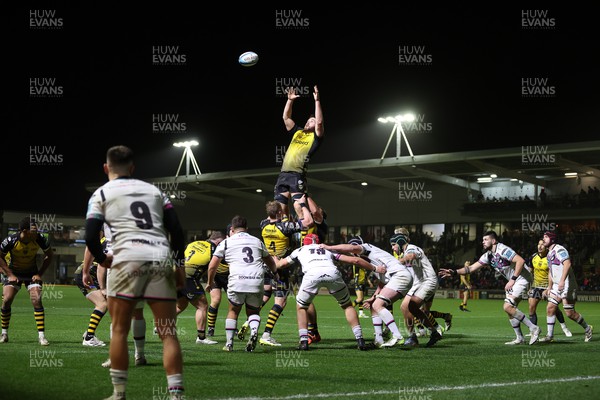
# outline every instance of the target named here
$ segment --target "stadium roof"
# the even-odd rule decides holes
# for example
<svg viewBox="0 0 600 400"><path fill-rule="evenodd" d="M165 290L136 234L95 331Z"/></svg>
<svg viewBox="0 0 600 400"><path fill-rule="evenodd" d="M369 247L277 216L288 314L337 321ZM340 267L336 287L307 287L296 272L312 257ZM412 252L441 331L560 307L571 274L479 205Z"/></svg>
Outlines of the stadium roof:
<svg viewBox="0 0 600 400"><path fill-rule="evenodd" d="M496 174L493 182L515 180L546 187L553 181L565 178L565 172L577 173L578 177L590 176L600 178L600 140L542 146L529 146L461 152L392 157L331 163L309 164L308 177L310 187L319 191L333 191L341 194L362 195L361 183L397 190L399 181L414 179L426 179L480 191L481 185L476 179ZM258 188L264 192L272 192L280 168L267 168L198 174L143 179L159 186L166 191L169 187L186 192L186 200L220 204L229 196L264 203L264 194L257 193ZM100 184L89 184L85 187L90 191L95 190Z"/></svg>

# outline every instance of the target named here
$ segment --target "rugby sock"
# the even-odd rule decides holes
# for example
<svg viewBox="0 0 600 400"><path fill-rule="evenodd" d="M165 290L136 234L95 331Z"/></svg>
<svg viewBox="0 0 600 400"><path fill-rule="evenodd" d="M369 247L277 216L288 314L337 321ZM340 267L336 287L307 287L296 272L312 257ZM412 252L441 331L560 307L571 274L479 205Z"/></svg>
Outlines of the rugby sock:
<svg viewBox="0 0 600 400"><path fill-rule="evenodd" d="M402 338L402 335L399 330L394 320L394 318L392 314L387 309L383 308L378 313L382 321L390 330L394 336L395 337Z"/></svg>
<svg viewBox="0 0 600 400"><path fill-rule="evenodd" d="M135 354L136 358L144 356L145 338L146 328L146 323L145 319L136 320L138 319L133 319L131 322L131 328L134 341L135 350Z"/></svg>
<svg viewBox="0 0 600 400"><path fill-rule="evenodd" d="M171 396L176 395L182 395L184 391L183 380L183 374L179 373L180 374L167 375L167 380L168 390Z"/></svg>
<svg viewBox="0 0 600 400"><path fill-rule="evenodd" d="M588 325L586 321L584 320L583 315L580 314L578 319L576 321L578 324L584 328L587 333L588 327Z"/></svg>
<svg viewBox="0 0 600 400"><path fill-rule="evenodd" d="M215 327L218 313L218 309L211 306L208 307L207 316L207 325L210 329Z"/></svg>
<svg viewBox="0 0 600 400"><path fill-rule="evenodd" d="M522 340L524 340L520 325L521 324L519 320L515 318L510 318L509 322L510 322L515 332L517 339Z"/></svg>
<svg viewBox="0 0 600 400"><path fill-rule="evenodd" d="M375 341L382 342L383 342L383 322L380 316L378 315L372 315L372 321L375 333Z"/></svg>
<svg viewBox="0 0 600 400"><path fill-rule="evenodd" d="M554 329L555 325L556 317L555 315L551 316L547 316L547 336L549 337L553 337Z"/></svg>
<svg viewBox="0 0 600 400"><path fill-rule="evenodd" d="M275 325L283 310L283 309L280 305L276 304L274 304L270 310L269 313L265 329L265 332L270 334L273 330Z"/></svg>
<svg viewBox="0 0 600 400"><path fill-rule="evenodd" d="M318 328L317 323L310 323L309 321L308 326L308 332L309 332L314 335L316 335L320 332L318 332Z"/></svg>
<svg viewBox="0 0 600 400"><path fill-rule="evenodd" d="M445 320L449 318L450 318L450 313L444 313L436 311L430 311L430 313L433 317L435 319L440 318ZM463 304L463 306L467 306L465 305Z"/></svg>
<svg viewBox="0 0 600 400"><path fill-rule="evenodd" d="M362 334L362 329L360 325L355 325L357 326L352 327L352 330L354 335L356 339L359 339L363 337Z"/></svg>
<svg viewBox="0 0 600 400"><path fill-rule="evenodd" d="M529 318L533 324L537 325L537 313L532 313L534 314L529 315Z"/></svg>
<svg viewBox="0 0 600 400"><path fill-rule="evenodd" d="M206 338L206 332L207 331L198 329L197 331L197 335L198 339L203 340Z"/></svg>
<svg viewBox="0 0 600 400"><path fill-rule="evenodd" d="M438 324L433 315L432 312L424 312L428 320L435 329L438 325Z"/></svg>
<svg viewBox="0 0 600 400"><path fill-rule="evenodd" d="M233 319L226 319L225 321L226 339L226 343L228 344L232 344L233 342L233 338L237 330L237 320Z"/></svg>
<svg viewBox="0 0 600 400"><path fill-rule="evenodd" d="M513 316L513 318L519 320L531 329L537 325L533 324L531 320L525 316L525 314L517 308L515 308L515 312Z"/></svg>
<svg viewBox="0 0 600 400"><path fill-rule="evenodd" d="M306 329L299 329L299 333L300 341L308 341L308 330Z"/></svg>
<svg viewBox="0 0 600 400"><path fill-rule="evenodd" d="M363 306L363 302L362 300L360 301L356 301L355 303L358 307L359 312L364 310Z"/></svg>
<svg viewBox="0 0 600 400"><path fill-rule="evenodd" d="M260 324L261 319L259 314L253 314L248 317L248 323L250 328L251 334L252 335L256 335L258 331Z"/></svg>
<svg viewBox="0 0 600 400"><path fill-rule="evenodd" d="M125 394L126 390L126 386L128 378L128 370L119 370L110 368L110 373L111 379L113 386L113 399L117 400L121 400L126 398Z"/></svg>
<svg viewBox="0 0 600 400"><path fill-rule="evenodd" d="M85 337L85 340L89 340L93 338L98 325L105 314L99 310L95 309L94 310L91 315L90 318L87 330Z"/></svg>
<svg viewBox="0 0 600 400"><path fill-rule="evenodd" d="M11 307L6 307L8 308L3 308L0 310L1 320L2 333L7 333L7 331L9 327L11 316Z"/></svg>
<svg viewBox="0 0 600 400"><path fill-rule="evenodd" d="M557 308L555 314L557 319L561 325L565 323L564 315L563 314L557 306Z"/></svg>
<svg viewBox="0 0 600 400"><path fill-rule="evenodd" d="M43 308L34 309L34 315L38 332L44 332L45 328L45 317L44 308L42 307Z"/></svg>
<svg viewBox="0 0 600 400"><path fill-rule="evenodd" d="M425 327L421 321L418 318L414 317L413 318L413 326L418 329L425 329Z"/></svg>

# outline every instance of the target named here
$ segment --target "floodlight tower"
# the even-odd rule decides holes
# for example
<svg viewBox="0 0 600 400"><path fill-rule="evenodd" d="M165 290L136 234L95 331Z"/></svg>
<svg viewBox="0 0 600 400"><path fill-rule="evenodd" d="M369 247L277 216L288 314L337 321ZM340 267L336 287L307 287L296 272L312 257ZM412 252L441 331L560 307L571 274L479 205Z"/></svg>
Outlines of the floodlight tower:
<svg viewBox="0 0 600 400"><path fill-rule="evenodd" d="M414 159L414 155L402 126L402 121L410 122L414 121L415 117L413 114L407 114L403 115L398 115L394 117L389 116L387 117L381 117L377 120L382 123L394 123L391 133L381 158L383 160L394 135L396 135L396 159L400 158L401 152L401 139L403 138L405 142L409 152L410 156Z"/></svg>
<svg viewBox="0 0 600 400"><path fill-rule="evenodd" d="M186 177L188 177L190 173L190 163L194 170L195 175L200 175L201 172L191 149L190 147L200 145L195 139L190 141L172 143L174 147L184 147L184 151L175 177L176 179L178 176L185 158L186 164Z"/></svg>

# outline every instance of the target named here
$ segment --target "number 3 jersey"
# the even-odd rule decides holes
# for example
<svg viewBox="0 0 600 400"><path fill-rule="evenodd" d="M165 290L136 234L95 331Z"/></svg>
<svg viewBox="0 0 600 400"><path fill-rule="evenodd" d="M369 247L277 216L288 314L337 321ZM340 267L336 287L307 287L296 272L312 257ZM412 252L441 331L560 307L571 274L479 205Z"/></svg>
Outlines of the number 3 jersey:
<svg viewBox="0 0 600 400"><path fill-rule="evenodd" d="M237 292L256 293L263 290L265 267L262 258L270 256L264 243L258 238L246 232L239 232L235 234L219 243L213 255L222 259L222 261L229 264L229 270L228 289Z"/></svg>
<svg viewBox="0 0 600 400"><path fill-rule="evenodd" d="M168 197L155 186L141 180L130 178L117 178L109 181L95 191L88 203L86 218L93 218L103 220L110 229L111 245L114 257L113 264L117 264L124 261L146 261L163 260L170 256L170 244L163 223L163 211L173 207Z"/></svg>

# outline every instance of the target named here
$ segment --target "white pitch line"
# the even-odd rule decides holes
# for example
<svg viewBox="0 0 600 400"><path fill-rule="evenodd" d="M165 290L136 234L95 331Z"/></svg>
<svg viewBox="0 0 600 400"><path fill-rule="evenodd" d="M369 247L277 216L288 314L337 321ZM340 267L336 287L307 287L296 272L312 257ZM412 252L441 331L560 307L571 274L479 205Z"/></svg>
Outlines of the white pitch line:
<svg viewBox="0 0 600 400"><path fill-rule="evenodd" d="M522 385L532 385L554 383L558 383L595 380L600 379L600 376L578 376L569 378L549 379L493 383L493 382L474 385L446 386L426 387L408 387L404 390L416 392L437 392L459 390L466 390L513 386ZM400 394L400 388L397 390L388 390L370 391L343 393L302 394L293 395L278 397L266 397L224 398L214 398L211 400L282 400L305 399L319 398L324 399L334 397L356 397L393 394Z"/></svg>

